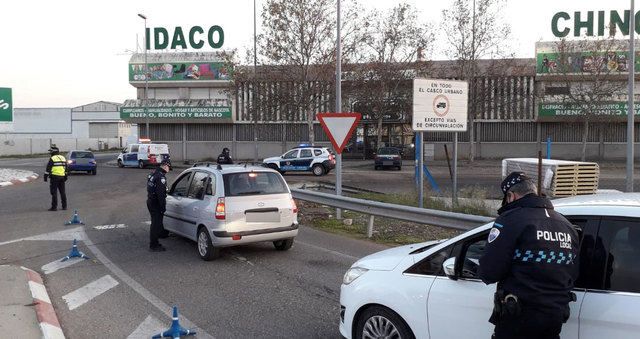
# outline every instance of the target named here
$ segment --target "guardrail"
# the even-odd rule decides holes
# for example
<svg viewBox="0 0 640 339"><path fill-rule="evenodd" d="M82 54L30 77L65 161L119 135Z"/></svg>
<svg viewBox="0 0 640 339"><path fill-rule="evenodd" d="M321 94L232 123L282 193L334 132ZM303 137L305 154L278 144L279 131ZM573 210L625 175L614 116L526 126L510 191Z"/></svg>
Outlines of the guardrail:
<svg viewBox="0 0 640 339"><path fill-rule="evenodd" d="M409 206L386 203L331 194L300 189L291 189L293 198L352 211L358 212L371 215L367 232L367 236L371 238L373 226L373 216L377 216L442 227L465 231L495 220L491 217L466 214L439 210L425 209Z"/></svg>

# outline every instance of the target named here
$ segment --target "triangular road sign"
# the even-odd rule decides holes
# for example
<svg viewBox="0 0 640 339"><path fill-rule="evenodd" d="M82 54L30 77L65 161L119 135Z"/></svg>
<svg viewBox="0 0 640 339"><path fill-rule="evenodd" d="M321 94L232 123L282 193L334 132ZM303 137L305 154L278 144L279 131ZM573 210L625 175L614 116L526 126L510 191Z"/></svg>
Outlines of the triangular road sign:
<svg viewBox="0 0 640 339"><path fill-rule="evenodd" d="M341 154L361 118L361 114L350 112L348 113L318 113L317 116L325 132L328 136L335 150L339 154Z"/></svg>

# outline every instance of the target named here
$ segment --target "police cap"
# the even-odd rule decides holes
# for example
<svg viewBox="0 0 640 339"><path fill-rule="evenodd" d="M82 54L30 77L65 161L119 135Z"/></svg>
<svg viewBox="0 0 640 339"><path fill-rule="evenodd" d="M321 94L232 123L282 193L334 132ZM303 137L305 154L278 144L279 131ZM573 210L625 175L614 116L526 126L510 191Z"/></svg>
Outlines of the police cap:
<svg viewBox="0 0 640 339"><path fill-rule="evenodd" d="M501 185L501 189L503 193L503 198L502 205L504 206L507 202L507 191L515 185L519 183L530 179L525 173L521 172L512 172L502 181Z"/></svg>

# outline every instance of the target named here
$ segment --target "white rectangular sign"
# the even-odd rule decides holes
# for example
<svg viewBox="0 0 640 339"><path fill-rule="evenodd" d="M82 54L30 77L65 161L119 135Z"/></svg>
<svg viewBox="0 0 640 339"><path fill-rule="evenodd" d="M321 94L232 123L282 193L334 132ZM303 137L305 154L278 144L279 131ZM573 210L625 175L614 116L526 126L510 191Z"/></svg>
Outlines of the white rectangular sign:
<svg viewBox="0 0 640 339"><path fill-rule="evenodd" d="M436 131L463 132L467 130L468 103L468 83L465 81L460 81L429 79L414 79L413 88L413 121L412 126L414 131Z"/></svg>

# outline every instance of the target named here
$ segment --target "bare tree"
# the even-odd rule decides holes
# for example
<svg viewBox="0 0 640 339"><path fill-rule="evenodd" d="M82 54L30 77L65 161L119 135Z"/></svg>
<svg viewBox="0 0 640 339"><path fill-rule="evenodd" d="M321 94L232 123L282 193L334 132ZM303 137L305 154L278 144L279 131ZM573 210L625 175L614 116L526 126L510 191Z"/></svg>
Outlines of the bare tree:
<svg viewBox="0 0 640 339"><path fill-rule="evenodd" d="M581 160L586 161L586 148L589 134L590 124L596 122L610 122L613 116L627 113L627 105L616 101L624 101L626 98L627 72L632 65L627 64L628 42L612 38L607 38L573 41L561 40L556 45L554 53L544 54L539 71L545 74L543 102L548 103L561 103L559 110L564 116L582 123L582 143Z"/></svg>
<svg viewBox="0 0 640 339"><path fill-rule="evenodd" d="M411 81L419 74L424 74L429 64L424 61L426 56L431 54L434 35L432 27L428 24L420 22L417 10L409 4L401 3L385 12L374 10L370 12L365 20L368 24L364 40L357 57L360 63L352 65L348 78L350 92L355 99L361 102L365 102L369 110L368 115L377 121L377 146L381 146L383 133L382 126L385 116L389 114L388 110L408 106L402 104L410 101Z"/></svg>
<svg viewBox="0 0 640 339"><path fill-rule="evenodd" d="M478 69L477 60L482 59L505 58L514 56L509 50L509 44L511 32L510 26L504 22L501 14L506 4L506 0L455 0L451 7L443 11L443 32L447 39L447 43L444 48L445 55L458 62L458 78L473 81L478 75ZM476 112L472 110L469 114L470 153L469 158L472 162L475 157L475 132L474 123ZM474 94L474 86L470 86L470 107L477 107L472 101L480 97Z"/></svg>
<svg viewBox="0 0 640 339"><path fill-rule="evenodd" d="M287 87L271 83L278 88L268 90L271 95L271 103L290 114L303 113L308 126L309 141L314 142L313 124L319 108L327 105L335 97L329 95L335 73L335 61L336 3L332 0L269 0L265 3L262 13L262 22L263 32L259 38L260 63L275 66L268 74L260 74L262 81L275 81L288 83ZM359 26L355 25L361 11L356 1L346 3L343 19L346 24L343 30L343 51L346 62L357 44L356 38Z"/></svg>

